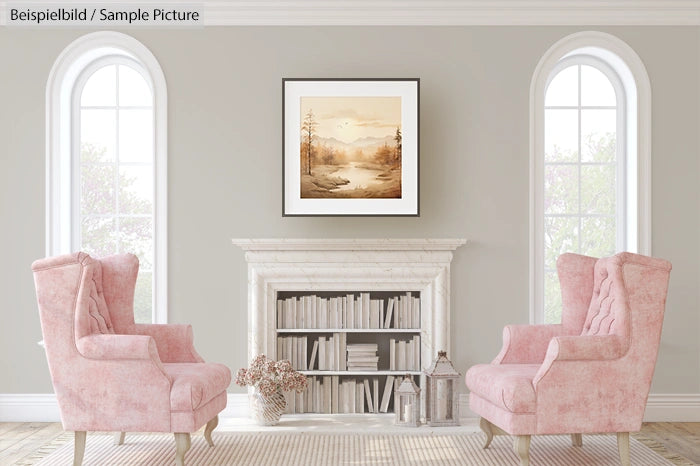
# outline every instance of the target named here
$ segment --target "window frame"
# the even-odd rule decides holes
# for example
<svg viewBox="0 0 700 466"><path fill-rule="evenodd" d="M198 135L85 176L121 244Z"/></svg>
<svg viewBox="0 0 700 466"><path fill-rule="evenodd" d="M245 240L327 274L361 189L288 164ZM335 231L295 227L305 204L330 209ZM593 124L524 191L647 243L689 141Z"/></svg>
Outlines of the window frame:
<svg viewBox="0 0 700 466"><path fill-rule="evenodd" d="M623 118L621 131L618 119L617 149L624 165L624 180L618 183L617 197L624 202L627 214L623 222L618 222L618 227L626 239L625 244L619 243L621 235L617 234L616 244L619 249L651 255L651 172L650 168L651 150L651 93L649 79L641 59L627 44L614 36L596 31L585 31L567 36L556 43L543 55L534 72L530 89L530 304L530 323L544 324L544 155L545 103L546 91L552 79L562 70L573 63L586 64L578 61L588 61L609 78L616 92L619 108L617 118ZM623 106L619 107L621 98Z"/></svg>
<svg viewBox="0 0 700 466"><path fill-rule="evenodd" d="M154 188L153 220L154 224L152 318L153 323L167 323L167 270L167 88L164 75L154 55L140 42L126 34L109 31L100 31L81 36L66 47L55 61L48 78L46 94L46 255L51 256L73 252L77 234L75 227L78 197L74 195L74 190L79 189L78 162L76 156L79 152L80 93L92 70L105 65L126 63L143 75L152 90L154 131L153 146L154 155L153 164Z"/></svg>

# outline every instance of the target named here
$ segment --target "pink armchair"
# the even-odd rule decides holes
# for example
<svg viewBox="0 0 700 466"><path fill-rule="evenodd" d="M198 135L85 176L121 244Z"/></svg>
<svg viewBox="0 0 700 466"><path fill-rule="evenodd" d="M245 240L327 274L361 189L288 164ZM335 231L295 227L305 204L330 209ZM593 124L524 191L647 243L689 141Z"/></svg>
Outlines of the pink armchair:
<svg viewBox="0 0 700 466"><path fill-rule="evenodd" d="M118 431L117 444L123 443L125 431L152 432L173 432L176 440L176 464L183 465L185 454L190 446L190 434L206 424L204 435L209 445L214 446L210 435L218 423L218 413L225 409L227 398L226 390L231 380L230 370L224 365L204 362L194 349L192 328L188 325L168 325L134 324L133 301L139 259L128 253L97 260L82 252L35 261L32 265L47 359L65 430L75 431L74 466L82 463L87 431Z"/></svg>
<svg viewBox="0 0 700 466"><path fill-rule="evenodd" d="M571 434L574 446L582 446L581 433L616 433L621 463L629 466L629 432L640 430L657 356L671 264L667 261L629 253L621 253L611 257L599 259L573 254L564 254L558 259L557 266L562 292L562 323L555 325L511 325L504 328L502 350L492 363L473 366L465 375L470 394L470 408L481 416L481 427L487 437L484 448L488 447L494 434L508 434L516 436L514 447L523 466L529 465L530 436L537 434Z"/></svg>

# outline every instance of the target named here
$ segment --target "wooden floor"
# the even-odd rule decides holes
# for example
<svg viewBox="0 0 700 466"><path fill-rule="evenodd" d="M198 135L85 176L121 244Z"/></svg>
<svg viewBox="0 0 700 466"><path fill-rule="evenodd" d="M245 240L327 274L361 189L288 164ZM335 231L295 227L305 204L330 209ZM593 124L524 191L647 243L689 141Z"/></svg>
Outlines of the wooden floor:
<svg viewBox="0 0 700 466"><path fill-rule="evenodd" d="M32 463L26 459L32 457L41 446L51 442L64 433L59 423L0 423L0 465L12 465L18 463L24 465ZM687 461L678 461L677 464L700 464L700 423L644 423L641 432L632 435L638 439L649 439L663 446L668 452L681 457Z"/></svg>

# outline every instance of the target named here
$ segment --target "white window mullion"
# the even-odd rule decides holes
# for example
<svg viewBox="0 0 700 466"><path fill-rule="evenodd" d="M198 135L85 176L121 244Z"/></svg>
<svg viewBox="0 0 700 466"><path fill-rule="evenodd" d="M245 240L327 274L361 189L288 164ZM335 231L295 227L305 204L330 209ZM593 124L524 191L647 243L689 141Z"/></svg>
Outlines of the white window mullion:
<svg viewBox="0 0 700 466"><path fill-rule="evenodd" d="M578 76L577 87L577 104L578 123L577 134L578 140L577 142L578 158L577 168L578 172L578 249L579 254L582 250L582 234L583 230L582 219L582 143L582 96L581 98L582 80L581 65L577 65L577 72Z"/></svg>
<svg viewBox="0 0 700 466"><path fill-rule="evenodd" d="M115 80L115 94L116 98L115 105L115 169L114 178L115 200L115 218L116 244L116 249L117 253L122 252L121 244L120 199L119 187L120 151L120 97L119 93L120 85L119 80L120 78L119 65L115 65L115 71L116 75Z"/></svg>

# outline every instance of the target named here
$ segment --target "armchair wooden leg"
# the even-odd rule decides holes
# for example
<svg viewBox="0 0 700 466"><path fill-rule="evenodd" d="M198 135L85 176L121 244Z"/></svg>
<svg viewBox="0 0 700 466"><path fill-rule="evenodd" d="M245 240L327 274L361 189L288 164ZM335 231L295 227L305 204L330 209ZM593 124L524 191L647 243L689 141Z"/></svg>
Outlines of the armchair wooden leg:
<svg viewBox="0 0 700 466"><path fill-rule="evenodd" d="M520 435L515 437L514 442L514 450L518 455L520 459L520 466L529 466L529 450L531 435Z"/></svg>
<svg viewBox="0 0 700 466"><path fill-rule="evenodd" d="M620 457L620 462L622 466L631 466L630 453L629 432L617 432L617 441L618 449Z"/></svg>
<svg viewBox="0 0 700 466"><path fill-rule="evenodd" d="M189 433L174 433L175 440L176 444L176 456L175 460L176 466L184 466L184 457L186 453L190 448L191 444L191 437Z"/></svg>
<svg viewBox="0 0 700 466"><path fill-rule="evenodd" d="M578 433L574 433L576 434L571 434L572 446L578 447L582 447L582 434Z"/></svg>
<svg viewBox="0 0 700 466"><path fill-rule="evenodd" d="M117 445L123 445L125 441L125 432L116 432L114 436L114 444Z"/></svg>
<svg viewBox="0 0 700 466"><path fill-rule="evenodd" d="M492 428L493 426L489 421L482 417L480 419L480 427L486 436L486 440L482 448L484 449L488 448L493 438L494 433Z"/></svg>
<svg viewBox="0 0 700 466"><path fill-rule="evenodd" d="M208 422L205 428L204 435L205 438L210 447L214 447L214 444L211 437L212 431L217 427L219 420L217 415Z"/></svg>
<svg viewBox="0 0 700 466"><path fill-rule="evenodd" d="M484 449L488 448L492 440L494 435L511 435L486 419L482 417L480 420L480 428L485 434L487 438L485 443L483 446Z"/></svg>
<svg viewBox="0 0 700 466"><path fill-rule="evenodd" d="M86 441L86 431L74 431L74 457L73 466L81 466L83 461L84 454Z"/></svg>

